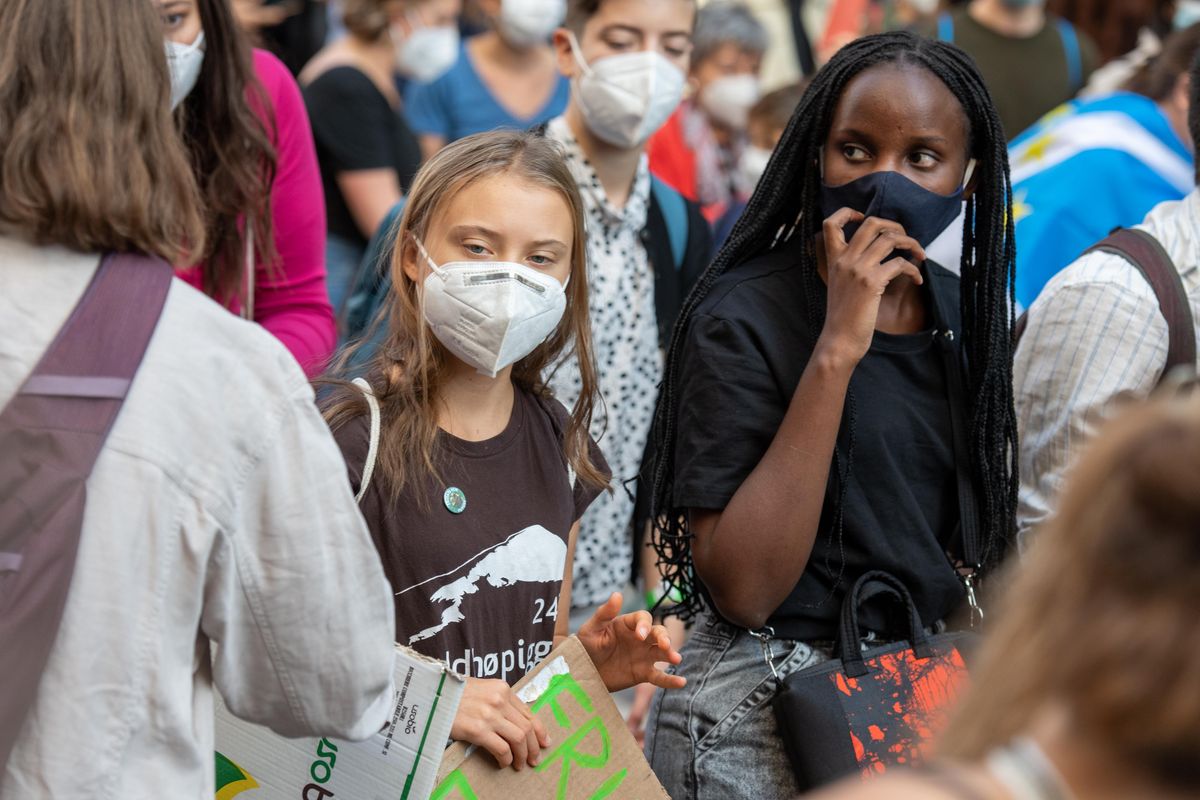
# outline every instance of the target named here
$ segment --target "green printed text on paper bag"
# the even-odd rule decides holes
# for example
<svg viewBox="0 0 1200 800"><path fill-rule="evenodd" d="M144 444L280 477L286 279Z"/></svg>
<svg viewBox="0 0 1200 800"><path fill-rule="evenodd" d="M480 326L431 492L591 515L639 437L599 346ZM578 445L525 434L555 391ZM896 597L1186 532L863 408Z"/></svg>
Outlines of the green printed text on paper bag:
<svg viewBox="0 0 1200 800"><path fill-rule="evenodd" d="M447 669L443 662L426 658L409 649L397 646L395 707L385 728L364 742L354 743L328 739L288 739L234 717L218 697L215 718L216 768L216 800L426 800L433 788L464 685L463 679Z"/></svg>
<svg viewBox="0 0 1200 800"><path fill-rule="evenodd" d="M543 749L538 767L518 771L499 768L490 753L455 743L443 758L439 782L430 800L615 800L668 798L666 793L656 779L580 642L573 636L549 654L536 669L516 685L517 692L546 727L552 740L549 749Z"/></svg>

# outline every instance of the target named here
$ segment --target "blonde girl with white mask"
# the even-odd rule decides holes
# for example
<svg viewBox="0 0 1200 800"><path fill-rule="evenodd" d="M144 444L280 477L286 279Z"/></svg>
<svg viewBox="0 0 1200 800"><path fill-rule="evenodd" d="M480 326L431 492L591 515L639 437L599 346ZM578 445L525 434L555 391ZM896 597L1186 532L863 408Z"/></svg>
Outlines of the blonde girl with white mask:
<svg viewBox="0 0 1200 800"><path fill-rule="evenodd" d="M557 145L536 134L497 132L468 137L441 150L418 174L396 233L387 333L365 377L354 383L336 380L323 408L346 459L349 475L395 594L398 640L470 677L451 736L489 750L502 766L534 766L550 739L509 687L568 634L572 561L580 516L609 483L608 467L587 431L596 394L588 316L582 202ZM654 665L680 661L665 631L645 612L620 616L621 596L614 593L577 633L611 691L646 682L669 689L684 685ZM578 354L588 387L569 412L551 396L541 377L544 368L568 349Z"/></svg>

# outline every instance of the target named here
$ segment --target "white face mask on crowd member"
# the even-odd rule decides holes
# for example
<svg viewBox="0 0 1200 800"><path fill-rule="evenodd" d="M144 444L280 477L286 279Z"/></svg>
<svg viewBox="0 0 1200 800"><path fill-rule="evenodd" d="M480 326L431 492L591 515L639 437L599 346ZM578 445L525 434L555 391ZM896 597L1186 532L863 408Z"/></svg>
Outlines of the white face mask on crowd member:
<svg viewBox="0 0 1200 800"><path fill-rule="evenodd" d="M171 90L171 108L175 109L192 91L198 80L204 60L204 34L202 30L192 44L183 44L165 39L165 50L170 74Z"/></svg>
<svg viewBox="0 0 1200 800"><path fill-rule="evenodd" d="M1175 14L1173 21L1173 25L1176 30L1181 30L1188 27L1200 21L1200 0L1177 0Z"/></svg>
<svg viewBox="0 0 1200 800"><path fill-rule="evenodd" d="M390 32L395 50L397 68L403 75L419 82L433 81L451 68L457 60L460 47L460 33L455 25L431 26L425 25L418 16L410 12L406 17L411 31L406 35L393 22Z"/></svg>
<svg viewBox="0 0 1200 800"><path fill-rule="evenodd" d="M566 0L502 0L501 10L496 22L499 33L507 42L516 47L528 47L546 43L551 35L563 22L566 12Z"/></svg>
<svg viewBox="0 0 1200 800"><path fill-rule="evenodd" d="M575 80L575 95L588 128L600 139L616 147L631 148L640 146L665 123L681 101L686 79L683 72L658 52L642 51L606 56L589 65L583 58L578 41L572 32L569 45L582 73Z"/></svg>
<svg viewBox="0 0 1200 800"><path fill-rule="evenodd" d="M420 239L413 239L431 271L424 281L423 307L425 319L436 337L451 353L483 374L493 378L503 369L528 355L552 334L560 322L566 307L565 286L552 276L519 263L470 261L435 264Z"/></svg>
<svg viewBox="0 0 1200 800"><path fill-rule="evenodd" d="M699 93L698 102L707 114L715 121L735 130L745 130L749 109L757 102L761 95L760 85L756 76L748 74L722 76L708 83Z"/></svg>
<svg viewBox="0 0 1200 800"><path fill-rule="evenodd" d="M751 145L744 149L739 159L738 165L743 187L750 192L756 187L767 167L767 166L774 151Z"/></svg>

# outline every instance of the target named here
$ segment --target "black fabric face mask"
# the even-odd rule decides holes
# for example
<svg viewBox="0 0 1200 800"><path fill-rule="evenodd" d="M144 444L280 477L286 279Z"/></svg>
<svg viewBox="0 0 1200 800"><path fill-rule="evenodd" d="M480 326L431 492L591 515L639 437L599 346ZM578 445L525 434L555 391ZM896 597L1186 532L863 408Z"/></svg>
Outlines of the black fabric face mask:
<svg viewBox="0 0 1200 800"><path fill-rule="evenodd" d="M822 183L820 194L822 218L826 219L841 208L848 208L858 211L868 217L875 217L900 223L907 235L919 242L922 247L927 247L951 224L962 210L963 188L950 195L941 195L923 187L897 172L891 171L876 171L839 186L832 186ZM845 239L849 242L862 223L856 222L844 226Z"/></svg>

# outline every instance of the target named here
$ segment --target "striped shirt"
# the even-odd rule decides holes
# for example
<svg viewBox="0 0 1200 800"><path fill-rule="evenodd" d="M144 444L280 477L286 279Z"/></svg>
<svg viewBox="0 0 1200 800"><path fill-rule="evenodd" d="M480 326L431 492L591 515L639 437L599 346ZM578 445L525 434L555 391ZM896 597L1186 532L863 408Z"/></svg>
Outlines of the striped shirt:
<svg viewBox="0 0 1200 800"><path fill-rule="evenodd" d="M1106 253L1090 253L1075 261L1050 281L1029 310L1028 326L1015 355L1014 390L1019 432L1021 485L1018 518L1019 537L1023 537L1052 514L1063 477L1080 446L1127 400L1146 397L1157 384L1166 363L1169 329L1150 284L1124 258ZM1137 227L1155 236L1178 268L1196 320L1200 320L1200 189L1181 200L1161 203Z"/></svg>

